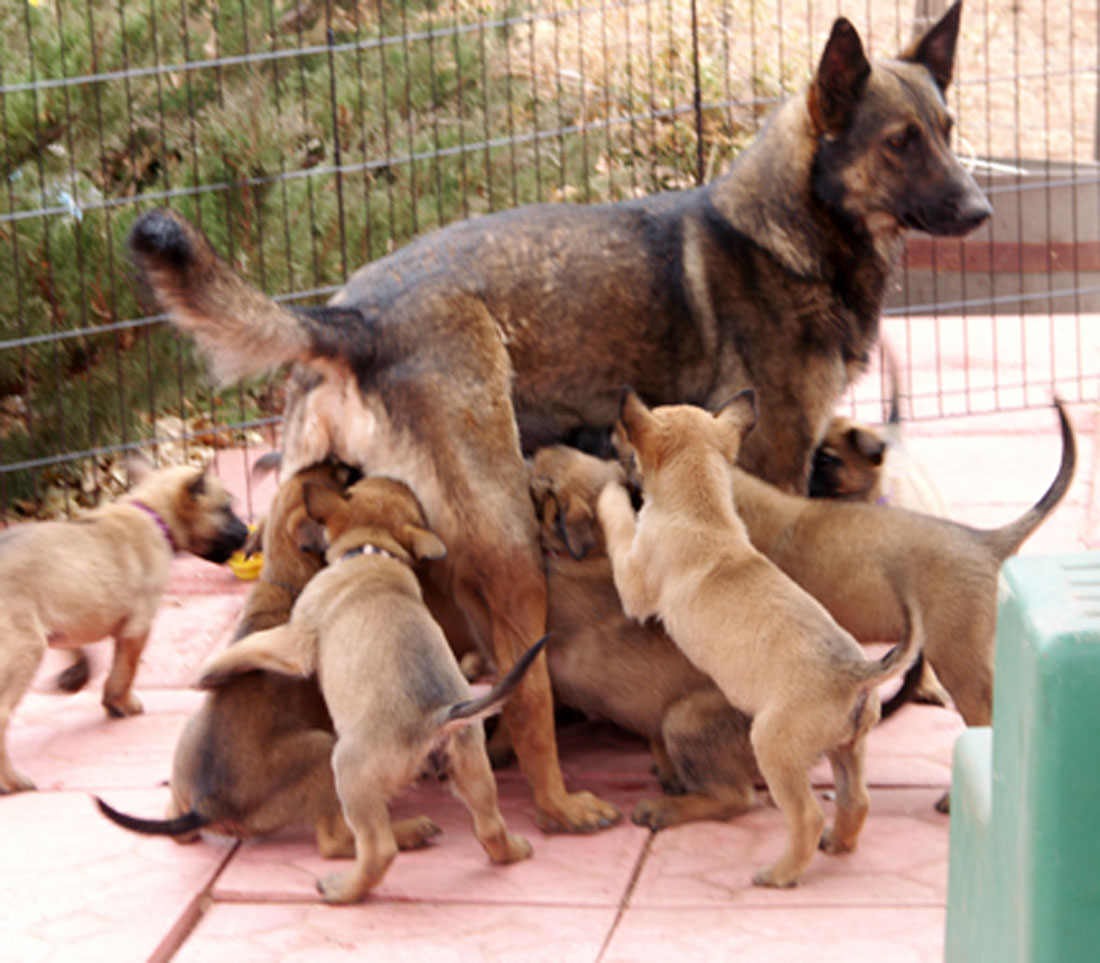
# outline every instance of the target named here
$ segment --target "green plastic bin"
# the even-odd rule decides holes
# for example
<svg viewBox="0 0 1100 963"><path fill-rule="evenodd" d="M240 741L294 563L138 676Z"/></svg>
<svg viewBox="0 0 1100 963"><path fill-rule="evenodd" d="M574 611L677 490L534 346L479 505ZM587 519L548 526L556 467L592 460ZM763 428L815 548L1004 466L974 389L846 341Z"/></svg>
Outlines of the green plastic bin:
<svg viewBox="0 0 1100 963"><path fill-rule="evenodd" d="M1015 557L1007 561L1002 571L998 611L993 726L968 730L958 740L954 751L945 960L949 963L1095 963L1100 960L1100 552L1058 556Z"/></svg>

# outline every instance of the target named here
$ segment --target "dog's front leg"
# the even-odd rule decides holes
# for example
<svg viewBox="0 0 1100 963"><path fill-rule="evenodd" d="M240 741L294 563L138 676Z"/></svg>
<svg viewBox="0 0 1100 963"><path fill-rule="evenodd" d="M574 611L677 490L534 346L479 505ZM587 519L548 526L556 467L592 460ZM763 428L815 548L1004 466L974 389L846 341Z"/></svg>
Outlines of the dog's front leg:
<svg viewBox="0 0 1100 963"><path fill-rule="evenodd" d="M633 554L637 531L637 519L627 491L620 483L612 482L605 486L597 499L597 515L603 529L608 557L611 563L613 580L626 614L639 621L643 621L655 613L655 606L646 585L644 572L640 571L636 558Z"/></svg>

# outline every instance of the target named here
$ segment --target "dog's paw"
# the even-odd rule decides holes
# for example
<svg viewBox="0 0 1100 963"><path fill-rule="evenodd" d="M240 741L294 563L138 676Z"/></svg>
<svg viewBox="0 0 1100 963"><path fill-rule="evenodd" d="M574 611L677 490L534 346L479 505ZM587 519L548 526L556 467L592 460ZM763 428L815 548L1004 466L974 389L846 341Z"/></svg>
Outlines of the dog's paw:
<svg viewBox="0 0 1100 963"><path fill-rule="evenodd" d="M117 698L104 696L103 705L109 717L114 718L123 718L140 714L145 710L139 698L131 692L125 696Z"/></svg>
<svg viewBox="0 0 1100 963"><path fill-rule="evenodd" d="M425 847L430 839L442 833L442 829L429 816L419 816L408 819L397 821L392 824L392 828L399 850L411 850Z"/></svg>
<svg viewBox="0 0 1100 963"><path fill-rule="evenodd" d="M502 858L494 860L497 863L506 864L530 858L533 852L531 844L524 836L508 832L506 846Z"/></svg>
<svg viewBox="0 0 1100 963"><path fill-rule="evenodd" d="M819 842L819 849L830 854L837 854L851 852L854 848L854 843L848 843L840 839L832 828L826 828L822 833Z"/></svg>
<svg viewBox="0 0 1100 963"><path fill-rule="evenodd" d="M752 878L753 885L762 887L775 888L792 888L798 885L799 879L797 875L793 876L779 872L775 866L770 866L757 871Z"/></svg>
<svg viewBox="0 0 1100 963"><path fill-rule="evenodd" d="M950 810L950 792L948 791L935 803L934 807L936 811L942 814L949 814Z"/></svg>
<svg viewBox="0 0 1100 963"><path fill-rule="evenodd" d="M363 899L368 891L368 888L361 886L356 873L331 873L317 879L316 887L323 899L327 903L343 904L357 902Z"/></svg>
<svg viewBox="0 0 1100 963"><path fill-rule="evenodd" d="M653 831L659 831L677 823L674 803L670 800L662 798L642 799L634 809L631 818L634 824L646 827Z"/></svg>
<svg viewBox="0 0 1100 963"><path fill-rule="evenodd" d="M10 794L27 791L32 791L36 789L35 783L30 779L24 776L20 773L8 767L4 773L0 775L0 795Z"/></svg>
<svg viewBox="0 0 1100 963"><path fill-rule="evenodd" d="M591 833L617 824L622 819L622 813L617 807L598 798L590 792L583 791L577 793L569 794L565 797L562 805L553 811L540 807L537 816L538 826L546 832Z"/></svg>

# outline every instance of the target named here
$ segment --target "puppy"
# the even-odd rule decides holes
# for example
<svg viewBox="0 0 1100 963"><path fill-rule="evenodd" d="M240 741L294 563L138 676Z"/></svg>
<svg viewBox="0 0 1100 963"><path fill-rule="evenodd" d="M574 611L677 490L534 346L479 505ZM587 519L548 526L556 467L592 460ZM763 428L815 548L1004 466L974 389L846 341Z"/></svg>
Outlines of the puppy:
<svg viewBox="0 0 1100 963"><path fill-rule="evenodd" d="M635 456L646 502L636 518L627 490L616 481L603 488L597 503L615 583L627 614L639 620L657 616L679 648L700 669L713 678L731 704L752 717L750 738L759 768L788 825L788 846L778 861L754 875L756 885L796 886L818 846L832 854L854 848L869 807L863 772L864 737L880 716L876 686L905 670L918 652L920 624L881 660L867 661L856 640L838 626L824 608L753 547L731 497L731 472L743 438L756 422L752 392L740 393L714 416L695 406L663 406L650 411L632 390L625 390L619 415L624 437ZM829 758L835 778L837 814L830 830L812 790L808 770L823 753Z"/></svg>
<svg viewBox="0 0 1100 963"><path fill-rule="evenodd" d="M892 353L888 350L884 351L891 387L890 409L887 422L881 431L844 417L834 417L814 453L809 484L809 496L856 501L904 508L940 517L947 516L947 508L942 495L923 465L909 452L904 444L901 426L897 364Z"/></svg>
<svg viewBox="0 0 1100 963"><path fill-rule="evenodd" d="M132 470L139 480L133 491L77 520L44 522L15 527L0 534L0 707L0 793L34 789L33 782L14 768L7 753L6 736L11 714L31 682L47 646L77 647L112 635L116 643L102 701L110 717L124 717L142 712L141 703L131 690L135 672L170 573L170 563L175 551L187 551L219 564L245 542L247 528L231 509L231 497L220 481L206 471L187 466L160 469L134 464Z"/></svg>
<svg viewBox="0 0 1100 963"><path fill-rule="evenodd" d="M981 530L897 508L789 495L737 468L732 474L735 503L754 546L826 607L839 624L862 642L896 641L907 637L910 616L901 599L917 611L928 635L922 652L969 726L989 725L991 721L996 606L999 568L1049 515L1068 491L1077 461L1074 433L1061 403L1055 401L1064 446L1060 467L1050 487L1034 506L1016 520L996 530Z"/></svg>
<svg viewBox="0 0 1100 963"><path fill-rule="evenodd" d="M748 740L749 718L732 707L711 679L692 665L656 622L641 624L625 615L614 585L601 531L595 516L596 499L606 484L625 481L622 467L563 445L541 448L531 460L530 473L548 579L548 630L555 642L548 650L548 663L554 695L565 704L596 718L605 718L650 740L660 781L669 795L640 801L633 814L633 822L656 830L691 820L732 818L754 806L757 769Z"/></svg>
<svg viewBox="0 0 1100 963"><path fill-rule="evenodd" d="M273 833L291 824L313 825L320 854L329 858L354 856L354 840L346 824L335 788L330 759L336 741L332 723L315 678L293 679L277 673L257 672L238 676L208 694L201 709L189 720L176 746L171 783L172 796L166 820L145 819L124 814L97 798L101 811L113 821L136 832L172 836L181 842L197 839L199 829L245 838ZM306 483L341 490L356 473L346 466L326 463L303 469L278 487L267 515L248 540L262 546L264 568L248 598L233 641L286 622L299 592L324 565L323 552L304 507L303 493ZM401 849L419 847L440 830L427 816L394 823L394 832Z"/></svg>
<svg viewBox="0 0 1100 963"><path fill-rule="evenodd" d="M308 514L325 527L327 568L312 579L294 605L289 624L256 632L209 661L202 671L200 686L219 686L241 673L259 668L301 678L315 672L338 735L332 758L338 796L356 843L356 864L350 871L324 876L317 884L326 902L357 902L380 881L399 848L385 808L388 798L420 774L427 762L452 778L455 790L473 814L475 834L493 861L503 864L528 857L532 848L523 837L509 833L497 806L496 785L485 753L483 728L470 723L500 709L544 644L536 642L487 696L474 700L440 629L426 609L412 565L417 561L444 557L444 544L427 528L418 500L404 484L375 476L356 483L344 494L306 484L303 497Z"/></svg>

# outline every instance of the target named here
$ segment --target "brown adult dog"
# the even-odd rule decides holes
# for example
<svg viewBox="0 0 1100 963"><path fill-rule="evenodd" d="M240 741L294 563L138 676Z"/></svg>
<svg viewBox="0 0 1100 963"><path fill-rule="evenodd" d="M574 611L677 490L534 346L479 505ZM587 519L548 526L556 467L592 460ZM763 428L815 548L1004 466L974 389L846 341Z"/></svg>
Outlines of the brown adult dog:
<svg viewBox="0 0 1100 963"><path fill-rule="evenodd" d="M987 219L992 209L948 148L949 118L942 93L951 80L960 9L957 4L899 59L871 64L851 23L837 19L809 90L787 101L728 173L704 188L605 205L535 205L450 225L360 270L325 309L284 308L239 279L195 228L168 211L148 211L131 229L131 250L144 279L177 325L194 334L223 381L298 361L287 412L283 445L287 471L330 457L401 479L420 495L433 528L451 550L439 576L474 625L487 626L496 663L505 671L545 628L546 588L521 452L592 429L609 428L616 414L619 385L630 382L651 402L716 402L751 384L758 392L761 424L741 453L744 465L790 490L805 491L811 453L842 391L865 366L890 276L909 227L945 236L965 233ZM567 795L557 760L548 677L540 662L504 712L545 829L591 830L614 822L618 812L589 794Z"/></svg>
<svg viewBox="0 0 1100 963"><path fill-rule="evenodd" d="M445 546L427 526L415 495L401 482L372 476L354 484L345 494L306 485L305 502L308 513L325 526L327 568L312 579L295 603L289 624L254 633L207 662L199 682L204 688L219 685L241 673L260 668L302 678L316 672L337 736L332 762L343 813L355 836L356 864L351 870L323 877L317 885L327 902L358 901L380 881L399 848L386 809L386 800L418 776L429 762L452 779L454 789L472 813L476 835L494 863L510 862L530 856L531 847L523 837L508 832L497 805L496 786L485 751L483 727L471 723L500 709L543 646L533 646L489 694L474 701L442 632L426 608L412 566L416 561L444 557Z"/></svg>
<svg viewBox="0 0 1100 963"><path fill-rule="evenodd" d="M695 406L662 406L651 411L628 389L620 413L623 436L634 455L646 502L636 517L625 487L614 482L603 489L597 504L614 578L626 614L639 620L658 617L676 644L699 669L711 676L732 704L752 717L750 738L761 774L788 824L788 843L779 861L754 875L756 885L796 886L818 846L832 853L852 850L870 808L863 773L864 738L879 717L877 686L905 670L919 650L921 631L916 621L906 641L875 662L866 660L856 640L838 626L821 605L754 548L734 508L730 476L743 438L756 421L751 391L739 394L713 415ZM836 787L836 819L830 830L812 790L808 770L823 753L831 761Z"/></svg>
<svg viewBox="0 0 1100 963"><path fill-rule="evenodd" d="M13 528L0 535L0 681L0 793L33 789L33 782L15 770L7 754L6 735L11 715L30 683L48 646L74 648L113 635L115 653L101 700L110 716L129 716L142 712L141 702L130 689L170 572L171 559L176 551L187 551L216 563L223 562L246 541L247 527L232 511L230 495L218 479L201 468L175 467L156 470L134 463L131 469L140 481L131 492L77 520L41 522Z"/></svg>
<svg viewBox="0 0 1100 963"><path fill-rule="evenodd" d="M330 758L336 741L331 719L315 679L292 679L277 673L255 672L238 676L208 694L201 709L188 721L176 746L171 783L172 796L166 820L146 819L124 814L97 799L102 812L115 822L139 833L174 836L180 842L196 839L199 829L245 838L273 833L300 822L314 827L319 852L326 857L354 856L354 839L346 825L335 788ZM237 641L260 630L284 624L300 591L324 565L323 546L316 543L303 501L304 484L313 484L341 490L355 473L346 466L323 464L304 468L278 487L266 517L249 540L259 539L264 558L260 578L249 595L232 641ZM439 829L426 816L393 824L400 849L420 846Z"/></svg>
<svg viewBox="0 0 1100 963"><path fill-rule="evenodd" d="M638 802L632 821L656 830L691 820L732 818L754 806L757 769L748 739L749 719L734 708L710 678L693 666L656 622L639 623L623 612L595 512L597 497L606 484L625 480L622 468L563 445L540 448L531 461L532 491L540 521L540 539L546 559L548 583L548 631L554 640L547 653L554 694L564 703L593 717L607 719L650 740L659 778L668 795Z"/></svg>
<svg viewBox="0 0 1100 963"><path fill-rule="evenodd" d="M1056 402L1063 444L1062 461L1053 483L1035 505L1015 521L995 530L981 530L897 508L793 496L734 468L733 488L737 509L755 546L826 607L839 624L863 642L900 640L907 634L908 614L898 600L904 599L919 612L926 636L923 653L969 726L991 724L994 643L998 573L1003 561L1014 553L1059 503L1068 490L1077 463L1074 433L1060 402Z"/></svg>

